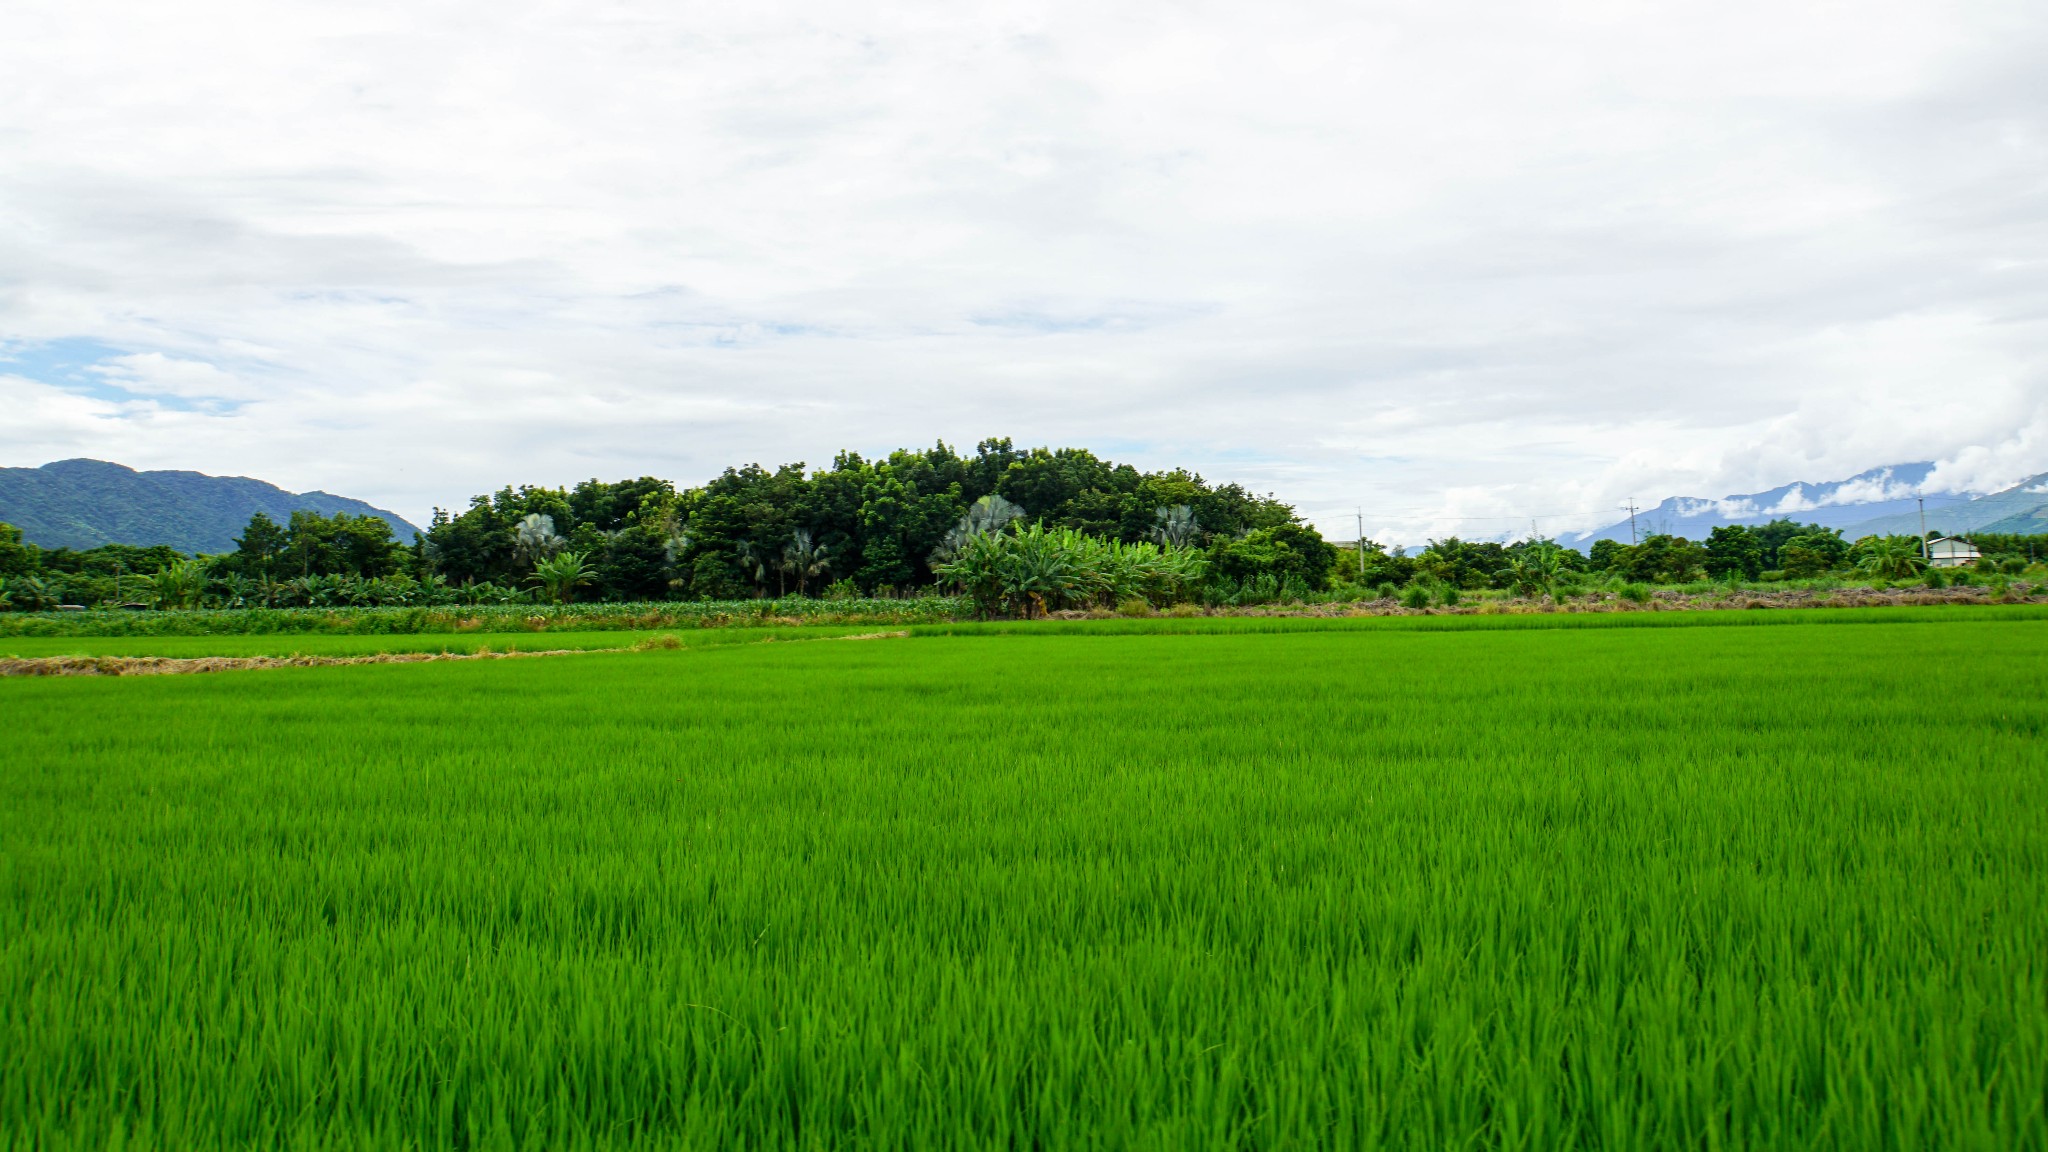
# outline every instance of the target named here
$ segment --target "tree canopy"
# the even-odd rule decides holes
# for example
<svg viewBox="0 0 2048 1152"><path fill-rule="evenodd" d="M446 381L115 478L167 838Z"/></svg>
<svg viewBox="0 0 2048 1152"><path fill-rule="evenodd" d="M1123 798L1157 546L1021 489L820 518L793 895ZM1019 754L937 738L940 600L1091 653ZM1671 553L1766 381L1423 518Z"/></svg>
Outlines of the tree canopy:
<svg viewBox="0 0 2048 1152"><path fill-rule="evenodd" d="M800 461L769 469L757 464L731 467L699 488L681 490L653 477L609 483L593 479L568 490L521 486L475 497L461 514L438 510L425 536L424 557L433 570L456 585L475 581L514 586L533 570L514 545L516 525L526 515L546 515L571 548L585 556L595 594L605 599L728 598L806 590L846 580L863 593L900 593L935 584L934 562L948 559L948 539L978 502L1000 498L1022 521L1129 544L1150 540L1169 522L1184 544L1200 548L1267 529L1292 531L1289 563L1308 587L1321 587L1329 569L1320 552L1301 562L1303 528L1288 505L1232 484L1213 485L1185 469L1146 473L1076 448L1018 450L1008 438L984 440L969 457L942 443L925 450L898 450L878 460L843 451L829 468L813 471Z"/></svg>

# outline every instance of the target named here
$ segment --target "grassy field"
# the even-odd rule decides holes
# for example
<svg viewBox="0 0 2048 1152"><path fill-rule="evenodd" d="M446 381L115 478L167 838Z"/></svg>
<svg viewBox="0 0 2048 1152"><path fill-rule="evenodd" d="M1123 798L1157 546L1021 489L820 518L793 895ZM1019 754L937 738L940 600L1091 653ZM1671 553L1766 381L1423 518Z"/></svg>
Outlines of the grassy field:
<svg viewBox="0 0 2048 1152"><path fill-rule="evenodd" d="M1712 626L1362 627L1116 635L990 634L589 655L569 659L0 682L0 1146L213 1147L2044 1148L2048 1137L2048 621L1968 612L1839 625L1809 622Z"/></svg>

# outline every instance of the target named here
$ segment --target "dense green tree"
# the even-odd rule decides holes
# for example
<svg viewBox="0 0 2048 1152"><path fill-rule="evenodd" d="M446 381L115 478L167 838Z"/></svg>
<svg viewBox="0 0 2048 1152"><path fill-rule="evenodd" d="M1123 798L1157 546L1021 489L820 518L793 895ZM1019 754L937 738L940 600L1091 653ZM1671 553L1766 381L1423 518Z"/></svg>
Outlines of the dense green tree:
<svg viewBox="0 0 2048 1152"><path fill-rule="evenodd" d="M167 545L139 546L108 544L85 550L57 549L38 551L40 566L44 571L96 577L148 575L188 558Z"/></svg>
<svg viewBox="0 0 2048 1152"><path fill-rule="evenodd" d="M1209 551L1210 572L1215 575L1241 583L1266 575L1283 582L1291 579L1310 591L1327 589L1337 552L1314 528L1297 522L1255 529L1240 537L1217 539Z"/></svg>
<svg viewBox="0 0 2048 1152"><path fill-rule="evenodd" d="M1778 550L1778 560L1781 568L1788 577L1808 578L1820 576L1844 566L1850 548L1837 530L1824 530L1803 534L1785 540Z"/></svg>
<svg viewBox="0 0 2048 1152"><path fill-rule="evenodd" d="M24 543L21 530L10 524L0 523L0 576L26 576L40 568L40 558Z"/></svg>
<svg viewBox="0 0 2048 1152"><path fill-rule="evenodd" d="M329 517L302 508L294 511L280 541L253 518L242 539L257 539L259 548L274 547L269 559L281 575L301 577L342 575L376 579L403 571L411 557L409 551L395 541L389 523L375 516L355 516L342 512ZM246 573L267 572L267 568Z"/></svg>
<svg viewBox="0 0 2048 1152"><path fill-rule="evenodd" d="M292 544L287 528L278 524L267 514L259 511L252 516L242 535L235 540L237 550L222 558L224 571L247 577L275 577Z"/></svg>
<svg viewBox="0 0 2048 1152"><path fill-rule="evenodd" d="M675 495L673 485L668 481L650 477L607 483L594 478L581 483L568 493L571 526L578 528L587 526L600 531L622 530L639 523L646 510L660 508Z"/></svg>
<svg viewBox="0 0 2048 1152"><path fill-rule="evenodd" d="M1831 535L1839 539L1839 531L1816 524L1801 524L1789 519L1779 518L1751 529L1763 554L1761 563L1763 569L1781 569L1786 566L1779 550L1795 537Z"/></svg>
<svg viewBox="0 0 2048 1152"><path fill-rule="evenodd" d="M1508 566L1508 553L1504 545L1490 541L1467 541L1454 536L1441 540L1433 540L1416 558L1417 570L1447 585L1465 589L1480 589L1492 586L1496 574Z"/></svg>
<svg viewBox="0 0 2048 1152"><path fill-rule="evenodd" d="M1405 585L1413 579L1417 571L1416 560L1407 555L1404 547L1390 551L1376 542L1365 540L1363 544L1363 574L1360 573L1359 555L1353 549L1334 553L1333 577L1370 587L1386 584Z"/></svg>
<svg viewBox="0 0 2048 1152"><path fill-rule="evenodd" d="M1756 580L1765 566L1765 547L1755 531L1745 525L1715 526L1705 545L1706 557L1704 565L1707 574L1717 579L1735 577Z"/></svg>
<svg viewBox="0 0 2048 1152"><path fill-rule="evenodd" d="M1999 533L1971 533L1969 538L1984 555L1997 555L2022 560L2028 565L2048 557L2048 535ZM1942 533L1929 531L1929 538L1939 537Z"/></svg>
<svg viewBox="0 0 2048 1152"><path fill-rule="evenodd" d="M1697 579L1705 575L1708 552L1701 544L1681 536L1658 533L1647 536L1638 544L1625 547L1620 551L1614 571L1629 580L1644 583L1681 583Z"/></svg>

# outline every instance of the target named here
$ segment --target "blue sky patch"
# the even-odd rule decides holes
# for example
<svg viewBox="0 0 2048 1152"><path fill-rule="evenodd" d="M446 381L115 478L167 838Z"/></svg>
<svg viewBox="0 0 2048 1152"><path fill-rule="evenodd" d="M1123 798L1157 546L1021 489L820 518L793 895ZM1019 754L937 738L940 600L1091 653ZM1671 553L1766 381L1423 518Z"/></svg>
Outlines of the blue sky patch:
<svg viewBox="0 0 2048 1152"><path fill-rule="evenodd" d="M135 392L110 379L106 373L92 371L99 364L135 351L88 338L67 338L50 341L0 344L0 374L20 376L89 397L115 403L149 401L169 410L218 412L238 407L239 403L221 400L194 400L173 395Z"/></svg>

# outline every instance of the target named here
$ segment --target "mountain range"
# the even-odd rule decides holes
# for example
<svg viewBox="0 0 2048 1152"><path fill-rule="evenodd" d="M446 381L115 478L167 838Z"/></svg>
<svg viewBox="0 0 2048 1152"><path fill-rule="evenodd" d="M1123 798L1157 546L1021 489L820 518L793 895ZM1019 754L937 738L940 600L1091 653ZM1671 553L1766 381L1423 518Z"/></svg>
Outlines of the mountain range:
<svg viewBox="0 0 2048 1152"><path fill-rule="evenodd" d="M1659 532L1702 540L1717 526L1760 525L1781 518L1839 529L1850 539L1877 534L1918 535L1921 525L1921 499L1925 500L1925 527L1942 532L2048 533L2048 473L2037 475L1999 492L1983 495L1963 493L1925 493L1920 490L1935 467L1930 461L1877 467L1843 480L1819 483L1797 482L1761 492L1711 498L1673 497L1635 514L1633 533L1638 536ZM1599 539L1631 540L1631 521L1621 520L1604 528L1564 539L1581 547Z"/></svg>
<svg viewBox="0 0 2048 1152"><path fill-rule="evenodd" d="M188 553L229 552L255 512L262 511L282 525L296 509L329 514L374 515L389 522L398 541L410 544L419 530L401 517L361 501L319 491L292 493L257 479L208 475L187 471L137 471L119 464L82 458L58 461L35 468L0 468L0 520L20 528L26 541L48 548L84 549L111 543L145 546L163 544Z"/></svg>

